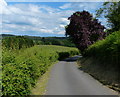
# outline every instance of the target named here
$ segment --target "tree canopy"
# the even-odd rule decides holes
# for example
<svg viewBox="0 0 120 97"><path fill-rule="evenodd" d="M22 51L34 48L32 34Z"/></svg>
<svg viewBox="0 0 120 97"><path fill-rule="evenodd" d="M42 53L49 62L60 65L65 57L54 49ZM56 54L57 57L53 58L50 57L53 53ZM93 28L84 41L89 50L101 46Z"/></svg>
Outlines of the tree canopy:
<svg viewBox="0 0 120 97"><path fill-rule="evenodd" d="M72 15L67 19L70 20L70 24L65 27L66 33L66 35L70 37L70 39L71 37L73 41L78 49L82 52L90 45L97 41L98 40L100 40L104 38L105 37L105 33L104 31L105 27L100 24L102 23L98 22L98 19L93 18L93 16L87 11L78 12L80 11L73 13L73 15Z"/></svg>
<svg viewBox="0 0 120 97"><path fill-rule="evenodd" d="M100 9L96 11L96 16L99 17L103 15L105 16L106 19L107 17L108 21L108 27L112 28L110 29L110 33L111 32L120 30L120 1L118 2L107 2L103 3L103 5Z"/></svg>

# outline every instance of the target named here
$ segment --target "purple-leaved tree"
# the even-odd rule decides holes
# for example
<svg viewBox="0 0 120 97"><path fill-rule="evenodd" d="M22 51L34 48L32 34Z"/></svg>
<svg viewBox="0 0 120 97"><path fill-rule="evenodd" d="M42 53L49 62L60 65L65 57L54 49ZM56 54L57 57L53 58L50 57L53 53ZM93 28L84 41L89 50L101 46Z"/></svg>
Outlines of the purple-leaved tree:
<svg viewBox="0 0 120 97"><path fill-rule="evenodd" d="M87 11L78 12L80 11L73 13L73 15L70 15L72 16L67 19L70 20L70 24L65 27L66 32L66 36L69 36L71 39L72 37L72 39L76 46L81 52L81 53L84 52L85 49L89 47L88 46L92 44L98 40L102 40L105 36L105 32L104 31L105 27L100 24L102 23L98 22L98 19L93 18L91 14Z"/></svg>

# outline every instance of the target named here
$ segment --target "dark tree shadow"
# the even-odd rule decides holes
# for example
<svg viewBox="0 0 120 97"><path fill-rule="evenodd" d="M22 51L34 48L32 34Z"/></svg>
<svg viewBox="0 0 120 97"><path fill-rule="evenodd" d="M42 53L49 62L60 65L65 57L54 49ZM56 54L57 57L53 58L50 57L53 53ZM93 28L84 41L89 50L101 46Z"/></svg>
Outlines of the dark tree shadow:
<svg viewBox="0 0 120 97"><path fill-rule="evenodd" d="M77 56L70 57L63 60L63 61L70 62L74 62L78 60L78 59L82 57L81 55L77 55Z"/></svg>

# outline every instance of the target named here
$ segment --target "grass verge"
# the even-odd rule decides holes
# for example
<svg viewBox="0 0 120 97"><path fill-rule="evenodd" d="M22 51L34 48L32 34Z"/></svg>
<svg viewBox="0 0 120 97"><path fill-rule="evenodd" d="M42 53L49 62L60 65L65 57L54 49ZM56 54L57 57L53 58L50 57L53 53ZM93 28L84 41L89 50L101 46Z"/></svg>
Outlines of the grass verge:
<svg viewBox="0 0 120 97"><path fill-rule="evenodd" d="M119 72L117 72L114 68L106 67L104 66L105 65L104 63L103 64L99 62L97 59L91 57L91 58L80 58L77 63L78 63L79 67L80 70L82 70L86 72L92 76L103 84L107 86L110 88L118 92L118 94L120 94L120 81L119 81ZM100 64L102 64L102 66ZM103 68L102 66L104 66ZM103 65L104 64L104 65Z"/></svg>
<svg viewBox="0 0 120 97"><path fill-rule="evenodd" d="M46 88L48 81L51 69L54 65L54 64L58 62L59 61L55 62L48 68L48 69L44 75L41 75L43 76L39 78L35 86L31 91L31 95L45 95L46 91Z"/></svg>

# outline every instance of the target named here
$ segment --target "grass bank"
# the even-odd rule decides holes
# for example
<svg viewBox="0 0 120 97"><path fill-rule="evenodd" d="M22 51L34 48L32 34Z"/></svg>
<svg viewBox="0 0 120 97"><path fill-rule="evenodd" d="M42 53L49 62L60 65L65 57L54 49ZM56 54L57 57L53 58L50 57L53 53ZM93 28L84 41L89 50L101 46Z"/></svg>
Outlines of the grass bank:
<svg viewBox="0 0 120 97"><path fill-rule="evenodd" d="M86 49L84 54L85 54L83 58L79 60L81 65L80 65L82 69L90 74L100 81L104 84L115 90L119 91L120 93L120 31L116 31L118 32L114 32L106 37L106 38L97 42L90 46Z"/></svg>
<svg viewBox="0 0 120 97"><path fill-rule="evenodd" d="M45 73L45 74L42 75L42 77L40 77L36 83L35 88L34 86L31 90L31 95L45 95L46 91L46 89L48 81L50 75L51 69L54 65L54 64L58 62L55 62L52 64L51 65Z"/></svg>
<svg viewBox="0 0 120 97"><path fill-rule="evenodd" d="M106 65L105 64L96 59L92 57L90 59L90 57L88 58L80 58L78 61L79 69L84 71L91 75L92 76L103 84L116 91L119 93L120 93L120 85L119 76L119 72L115 70L117 69L113 68L107 67L102 66L104 67L101 67L102 64Z"/></svg>

